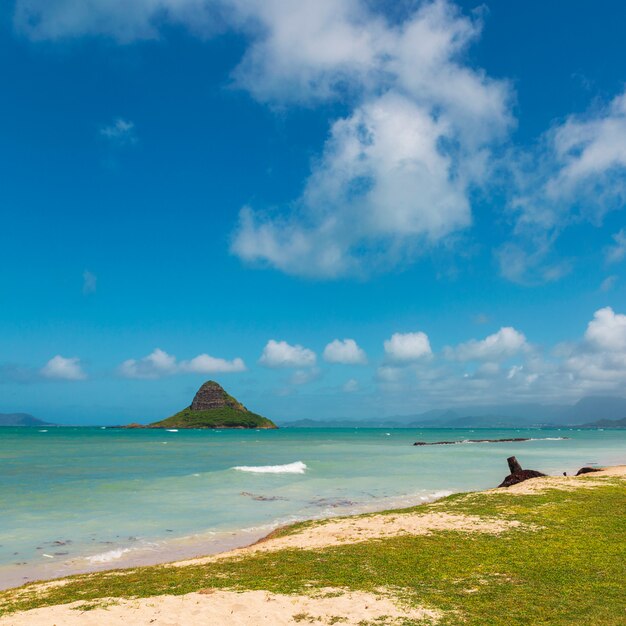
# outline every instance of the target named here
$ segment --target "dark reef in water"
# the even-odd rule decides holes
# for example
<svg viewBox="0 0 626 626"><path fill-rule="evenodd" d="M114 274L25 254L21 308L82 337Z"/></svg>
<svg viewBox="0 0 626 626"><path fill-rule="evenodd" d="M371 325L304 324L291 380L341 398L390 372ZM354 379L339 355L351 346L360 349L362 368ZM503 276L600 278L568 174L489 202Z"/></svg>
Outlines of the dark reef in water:
<svg viewBox="0 0 626 626"><path fill-rule="evenodd" d="M438 445L447 445L465 443L491 443L514 442L521 442L530 441L530 438L503 438L499 439L470 439L451 441L426 442L422 441L418 441L413 444L415 446Z"/></svg>

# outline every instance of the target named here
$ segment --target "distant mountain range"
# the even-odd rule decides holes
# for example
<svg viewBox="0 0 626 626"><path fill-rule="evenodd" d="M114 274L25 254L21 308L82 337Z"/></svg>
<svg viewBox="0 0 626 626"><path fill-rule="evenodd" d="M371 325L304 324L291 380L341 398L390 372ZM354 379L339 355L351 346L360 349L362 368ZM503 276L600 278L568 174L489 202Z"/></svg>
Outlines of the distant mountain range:
<svg viewBox="0 0 626 626"><path fill-rule="evenodd" d="M626 398L603 396L589 396L581 399L573 405L547 405L530 403L522 404L461 407L431 410L420 414L395 416L380 418L321 420L307 419L281 423L285 427L318 427L322 428L337 427L374 427L457 428L559 426L589 424L598 420L620 420L626 416Z"/></svg>
<svg viewBox="0 0 626 626"><path fill-rule="evenodd" d="M612 420L604 419L594 422L581 425L581 428L606 428L610 429L613 428L626 429L626 417L618 420Z"/></svg>
<svg viewBox="0 0 626 626"><path fill-rule="evenodd" d="M588 396L571 405L548 405L528 403L522 404L460 407L441 409L436 409L421 413L377 418L319 420L307 419L280 422L281 427L335 428L373 427L446 428L514 428L540 426L576 426L588 428L626 428L626 398L605 396ZM26 413L0 413L0 426L55 426Z"/></svg>
<svg viewBox="0 0 626 626"><path fill-rule="evenodd" d="M51 426L52 424L41 420L29 414L23 413L14 413L6 414L0 413L0 426Z"/></svg>

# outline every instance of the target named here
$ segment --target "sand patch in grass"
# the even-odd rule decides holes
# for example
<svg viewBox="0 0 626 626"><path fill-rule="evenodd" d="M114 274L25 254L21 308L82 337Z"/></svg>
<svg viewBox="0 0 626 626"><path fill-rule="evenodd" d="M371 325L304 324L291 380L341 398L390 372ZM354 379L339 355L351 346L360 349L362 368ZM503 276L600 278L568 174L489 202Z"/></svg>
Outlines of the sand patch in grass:
<svg viewBox="0 0 626 626"><path fill-rule="evenodd" d="M405 535L426 535L439 531L453 531L487 533L496 535L522 525L519 521L442 512L426 513L414 513L377 514L362 516L331 519L306 527L295 533L268 539L248 547L204 558L176 562L171 564L178 567L208 563L234 556L247 556L254 553L293 549L313 550Z"/></svg>
<svg viewBox="0 0 626 626"><path fill-rule="evenodd" d="M240 592L208 589L200 592L177 596L166 595L132 600L116 600L110 605L103 599L104 606L85 605L85 610L81 610L82 602L35 609L0 618L0 626L37 626L41 625L86 626L172 626L176 625L247 626L274 626L312 624L322 625L341 624L349 626L371 623L392 625L409 623L422 624L436 624L442 616L441 612L429 609L404 606L384 592L378 594L329 588L320 590L313 595L291 595L270 593L265 591L250 591Z"/></svg>

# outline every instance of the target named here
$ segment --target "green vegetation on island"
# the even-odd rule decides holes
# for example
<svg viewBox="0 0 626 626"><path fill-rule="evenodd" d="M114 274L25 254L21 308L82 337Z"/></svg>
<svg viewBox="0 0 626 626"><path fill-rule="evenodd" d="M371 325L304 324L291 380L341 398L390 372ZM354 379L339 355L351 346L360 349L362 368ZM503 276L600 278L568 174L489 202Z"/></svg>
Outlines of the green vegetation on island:
<svg viewBox="0 0 626 626"><path fill-rule="evenodd" d="M249 411L240 411L226 407L200 411L194 411L187 408L168 418L150 425L151 428L266 428L277 428L271 420Z"/></svg>
<svg viewBox="0 0 626 626"><path fill-rule="evenodd" d="M150 424L147 428L174 428L178 429L191 428L233 428L256 429L273 429L278 428L271 420L248 410L245 406L228 393L216 381L207 381L200 388L196 394L190 406L172 416L160 421Z"/></svg>
<svg viewBox="0 0 626 626"><path fill-rule="evenodd" d="M420 516L477 516L486 521L501 520L509 527L499 535L440 528L421 535L404 533L313 550L291 548L235 555L210 562L180 566L162 565L74 576L62 585L41 586L35 583L0 594L0 614L79 601L78 610L94 609L127 598L146 598L164 594L181 595L200 590L260 590L288 594L310 594L327 588L372 592L386 590L408 606L426 607L440 613L437 625L506 626L513 624L568 626L575 624L596 624L606 626L624 624L624 581L626 577L626 518L624 508L626 489L623 478L606 476L569 479L565 488L520 492L504 490L454 495L434 503L384 514L390 518L408 514ZM329 520L300 523L276 533L275 537L294 535L328 524ZM534 481L550 481L555 479L539 478ZM406 620L403 624L423 623Z"/></svg>

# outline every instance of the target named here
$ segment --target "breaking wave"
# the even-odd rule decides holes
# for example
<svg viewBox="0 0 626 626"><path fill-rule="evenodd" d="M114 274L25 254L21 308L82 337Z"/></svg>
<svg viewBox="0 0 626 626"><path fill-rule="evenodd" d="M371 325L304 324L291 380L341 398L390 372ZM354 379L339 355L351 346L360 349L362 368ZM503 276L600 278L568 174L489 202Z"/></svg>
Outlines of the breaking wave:
<svg viewBox="0 0 626 626"><path fill-rule="evenodd" d="M125 554L132 550L129 548L118 548L105 552L94 555L90 557L87 557L87 561L94 564L102 563L106 563L114 561L120 558Z"/></svg>
<svg viewBox="0 0 626 626"><path fill-rule="evenodd" d="M231 469L245 472L256 473L275 473L304 474L307 469L308 469L306 464L300 461L297 461L289 464L261 466L236 466Z"/></svg>

